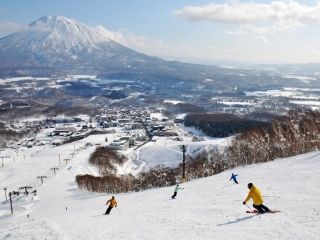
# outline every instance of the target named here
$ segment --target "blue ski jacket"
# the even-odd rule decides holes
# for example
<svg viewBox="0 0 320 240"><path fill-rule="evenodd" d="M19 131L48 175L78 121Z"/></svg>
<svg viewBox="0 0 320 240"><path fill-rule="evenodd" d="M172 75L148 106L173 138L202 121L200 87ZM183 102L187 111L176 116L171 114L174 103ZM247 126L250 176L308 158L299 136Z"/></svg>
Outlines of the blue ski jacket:
<svg viewBox="0 0 320 240"><path fill-rule="evenodd" d="M230 179L230 182L232 180L237 181L236 177L239 176L232 173L232 175Z"/></svg>

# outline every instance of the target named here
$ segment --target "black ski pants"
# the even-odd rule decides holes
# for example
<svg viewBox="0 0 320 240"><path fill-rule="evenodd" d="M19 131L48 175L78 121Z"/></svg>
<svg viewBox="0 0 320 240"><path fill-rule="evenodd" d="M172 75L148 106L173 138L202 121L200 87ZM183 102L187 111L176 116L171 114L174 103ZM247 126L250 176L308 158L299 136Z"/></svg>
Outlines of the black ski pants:
<svg viewBox="0 0 320 240"><path fill-rule="evenodd" d="M268 207L262 204L260 205L253 204L253 207L259 211L259 213L263 213L271 211L270 210Z"/></svg>
<svg viewBox="0 0 320 240"><path fill-rule="evenodd" d="M173 200L176 196L177 194L177 192L174 192L173 196L172 197Z"/></svg>
<svg viewBox="0 0 320 240"><path fill-rule="evenodd" d="M110 214L110 212L112 208L112 207L109 206L107 209L105 214Z"/></svg>

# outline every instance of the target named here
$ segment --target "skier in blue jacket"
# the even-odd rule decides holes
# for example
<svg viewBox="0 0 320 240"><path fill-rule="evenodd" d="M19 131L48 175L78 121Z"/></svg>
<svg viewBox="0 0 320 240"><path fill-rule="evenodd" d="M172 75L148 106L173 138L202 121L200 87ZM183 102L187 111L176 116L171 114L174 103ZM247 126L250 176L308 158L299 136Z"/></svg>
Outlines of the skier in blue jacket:
<svg viewBox="0 0 320 240"><path fill-rule="evenodd" d="M238 175L235 175L233 172L230 179L230 181L233 180L237 185L238 183L238 182L236 178Z"/></svg>

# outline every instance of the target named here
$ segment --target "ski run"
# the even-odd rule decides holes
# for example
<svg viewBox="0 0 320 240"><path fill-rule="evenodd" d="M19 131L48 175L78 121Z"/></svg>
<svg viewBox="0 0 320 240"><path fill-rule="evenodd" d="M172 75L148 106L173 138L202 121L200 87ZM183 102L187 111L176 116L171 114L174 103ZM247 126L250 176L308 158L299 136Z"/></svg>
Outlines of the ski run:
<svg viewBox="0 0 320 240"><path fill-rule="evenodd" d="M114 194L117 201L117 207L112 209L110 215L103 215L107 209L106 202L111 198L112 194L91 193L78 189L75 180L75 175L85 173L98 174L96 169L88 164L88 157L95 149L94 145L83 148L69 161L64 161L74 150L74 145L68 144L53 148L37 147L26 150L24 159L17 160L15 164L5 166L0 172L0 239L7 240L15 239L56 240L122 239L135 240L150 239L154 240L199 239L247 239L289 239L319 239L320 233L320 183L319 179L320 171L320 152L318 151L285 159L278 159L271 162L241 167L223 172L214 176L180 184L181 189L175 199L171 199L175 186L153 189L141 192ZM282 210L275 214L247 214L248 207L242 204L248 193L247 183L253 183L261 190L265 204L271 209ZM14 215L11 215L9 201L5 201L3 187L7 186L11 192L16 187L24 184L36 186L37 192L36 196L21 197L13 202ZM59 168L55 176L49 169L58 164L57 152L62 153ZM41 186L35 177L41 173L49 176ZM238 185L229 180L232 173L237 174ZM252 209L252 201L248 201L248 206ZM38 157L31 158L32 154Z"/></svg>

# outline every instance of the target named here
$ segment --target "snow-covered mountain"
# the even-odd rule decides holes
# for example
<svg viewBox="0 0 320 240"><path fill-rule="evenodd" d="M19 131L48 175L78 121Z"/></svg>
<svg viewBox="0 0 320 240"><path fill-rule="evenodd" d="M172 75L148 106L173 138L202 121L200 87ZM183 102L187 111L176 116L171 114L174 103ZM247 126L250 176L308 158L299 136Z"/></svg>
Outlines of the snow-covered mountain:
<svg viewBox="0 0 320 240"><path fill-rule="evenodd" d="M30 47L36 50L43 49L48 47L59 48L63 49L66 51L70 51L74 48L87 48L89 52L93 49L102 47L101 44L109 44L112 48L112 42L108 37L104 35L103 29L99 28L91 28L81 23L67 18L62 16L45 16L35 21L30 24L30 28L36 28L40 34L42 30L46 36L42 41L34 42ZM37 33L35 33L36 38L37 37ZM43 45L39 45L40 42ZM32 39L32 36L29 37Z"/></svg>
<svg viewBox="0 0 320 240"><path fill-rule="evenodd" d="M102 27L91 27L77 21L61 16L45 16L33 22L23 31L13 33L0 39L0 77L21 76L53 76L68 74L80 74L97 75L104 78L141 80L152 84L160 89L165 85L177 89L177 82L183 82L188 81L189 86L183 86L179 91L187 89L197 89L199 81L204 85L200 88L208 91L229 89L233 86L254 88L264 86L301 86L305 87L306 83L301 84L300 80L289 80L263 71L257 72L251 70L229 69L206 65L194 64L176 61L169 61L143 54L122 45L109 38L110 32ZM214 83L208 83L206 79L214 79Z"/></svg>
<svg viewBox="0 0 320 240"><path fill-rule="evenodd" d="M128 67L132 62L141 61L145 61L148 56L136 52L108 38L108 31L102 27L90 27L71 19L61 16L45 16L31 23L25 31L13 33L0 39L0 54L1 68L15 69L39 69L48 68L63 70L68 72L95 73L103 70L122 67Z"/></svg>

